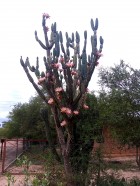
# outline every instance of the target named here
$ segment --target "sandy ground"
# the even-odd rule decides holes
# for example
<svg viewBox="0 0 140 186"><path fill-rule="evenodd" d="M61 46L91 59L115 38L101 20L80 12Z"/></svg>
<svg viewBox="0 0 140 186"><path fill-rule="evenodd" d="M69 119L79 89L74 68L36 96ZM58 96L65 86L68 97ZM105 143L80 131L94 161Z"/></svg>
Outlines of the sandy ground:
<svg viewBox="0 0 140 186"><path fill-rule="evenodd" d="M24 176L22 175L16 175L14 176L16 181L13 185L11 183L11 186L24 186ZM8 186L8 182L6 177L4 176L0 176L0 186Z"/></svg>
<svg viewBox="0 0 140 186"><path fill-rule="evenodd" d="M10 172L13 177L14 177L15 183L13 185L11 184L10 186L24 186L24 182L25 176L23 174L23 168L14 166L10 166L12 167L8 168L7 172ZM31 172L30 180L32 181L35 176L36 173L44 173L44 168L42 166L38 165L31 165L29 169L30 174ZM8 184L7 177L1 174L0 175L0 186L8 186ZM17 175L18 174L20 175Z"/></svg>
<svg viewBox="0 0 140 186"><path fill-rule="evenodd" d="M140 172L138 171L132 171L134 172L130 171L124 171L126 172L122 171L119 171L119 175L121 175L123 177L128 179L128 180L132 178L132 177L136 177L140 179ZM16 182L12 185L12 184L9 186L24 186L24 180L25 176L23 175L13 175ZM8 184L6 176L0 175L0 186L8 186ZM33 180L34 176L33 175L29 178L32 180Z"/></svg>
<svg viewBox="0 0 140 186"><path fill-rule="evenodd" d="M23 170L22 168L14 166L10 166L12 167L8 168L8 172L11 172L12 174L13 177L14 175L15 183L13 185L11 184L10 186L24 186L24 180L25 176L23 175L21 175L22 174ZM128 180L133 179L131 178L136 177L140 179L140 172L137 167L136 169L134 169L130 171L125 171L119 170L118 175L121 177L123 177L127 179ZM29 171L30 169L30 172L35 174L36 173L43 173L44 171L43 167L40 165L31 165ZM8 186L7 177L1 174L0 175L0 186ZM134 164L135 162L134 158L122 158L124 159L120 158L117 158L112 160L126 161L133 160ZM30 179L32 180L33 179L35 175L31 175ZM19 173L20 175L15 175L17 174L15 173Z"/></svg>

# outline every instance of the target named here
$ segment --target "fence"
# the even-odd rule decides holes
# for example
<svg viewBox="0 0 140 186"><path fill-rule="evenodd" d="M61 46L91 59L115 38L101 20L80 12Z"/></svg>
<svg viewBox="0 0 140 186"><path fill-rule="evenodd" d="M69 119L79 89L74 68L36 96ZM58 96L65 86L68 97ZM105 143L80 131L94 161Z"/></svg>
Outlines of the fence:
<svg viewBox="0 0 140 186"><path fill-rule="evenodd" d="M30 149L31 148L33 143L38 144L39 144L39 146L43 149L45 145L47 141L48 140L35 140L19 139L2 139L1 142L1 172L4 173L9 166L24 152ZM45 144L44 143L45 141Z"/></svg>

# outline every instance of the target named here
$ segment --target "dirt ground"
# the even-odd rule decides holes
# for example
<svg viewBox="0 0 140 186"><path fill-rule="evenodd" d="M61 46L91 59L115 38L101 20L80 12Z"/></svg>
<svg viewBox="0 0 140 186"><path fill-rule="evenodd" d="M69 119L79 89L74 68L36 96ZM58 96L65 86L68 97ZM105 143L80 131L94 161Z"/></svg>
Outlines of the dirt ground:
<svg viewBox="0 0 140 186"><path fill-rule="evenodd" d="M25 176L22 174L23 170L22 168L14 166L12 166L8 169L8 173L9 172L14 176L15 182L12 186L24 186L24 180ZM138 168L134 168L128 171L119 170L118 173L119 176L122 177L126 178L128 180L133 179L131 178L136 177L140 179L140 170ZM43 167L39 165L31 165L29 171L30 169L30 172L35 174L36 173L43 173L44 171ZM129 158L126 157L122 158L114 158L110 160L117 161L121 161L121 162L125 161L129 161L131 160L135 165L135 159L133 158L127 157ZM0 186L8 186L7 177L1 174L0 175ZM33 180L33 179L35 175L31 175L30 179ZM21 175L16 175L16 173L18 173ZM108 171L111 172L111 170Z"/></svg>
<svg viewBox="0 0 140 186"><path fill-rule="evenodd" d="M8 173L9 171L14 178L15 182L13 185L11 183L11 186L20 186L24 186L24 182L25 176L23 174L23 168L14 166L12 166L8 168L7 171ZM30 180L32 181L35 176L36 173L44 173L44 168L42 166L38 165L31 165L29 169L30 174L31 172ZM0 174L0 186L7 186L8 184L7 178L8 179L5 175Z"/></svg>

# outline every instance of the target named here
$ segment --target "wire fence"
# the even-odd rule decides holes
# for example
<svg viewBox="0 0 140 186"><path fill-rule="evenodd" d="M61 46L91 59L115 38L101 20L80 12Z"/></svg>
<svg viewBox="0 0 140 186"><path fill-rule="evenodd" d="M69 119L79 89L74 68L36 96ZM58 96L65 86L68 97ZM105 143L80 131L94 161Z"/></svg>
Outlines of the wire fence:
<svg viewBox="0 0 140 186"><path fill-rule="evenodd" d="M9 166L15 162L17 158L21 156L24 152L28 150L28 151L34 146L37 148L35 149L40 149L44 150L45 146L46 148L47 140L35 140L19 139L1 139L1 172L3 173L7 170Z"/></svg>

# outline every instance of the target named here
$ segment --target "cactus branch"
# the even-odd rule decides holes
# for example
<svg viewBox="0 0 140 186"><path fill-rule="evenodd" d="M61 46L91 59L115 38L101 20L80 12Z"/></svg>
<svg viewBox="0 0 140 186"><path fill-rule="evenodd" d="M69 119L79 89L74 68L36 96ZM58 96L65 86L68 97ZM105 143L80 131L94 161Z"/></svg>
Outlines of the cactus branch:
<svg viewBox="0 0 140 186"><path fill-rule="evenodd" d="M23 60L21 56L20 62L29 80L32 84L35 89L38 93L40 97L44 100L45 103L48 104L48 102L46 98L42 92L34 81L27 68L25 65Z"/></svg>
<svg viewBox="0 0 140 186"><path fill-rule="evenodd" d="M46 45L46 46L41 42L43 41L40 41L37 35L37 31L35 31L35 38L36 40L40 45L43 49L47 50L51 50L54 45L54 43L53 41L50 45Z"/></svg>

